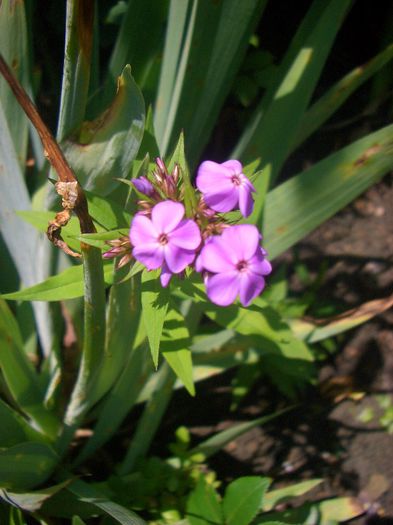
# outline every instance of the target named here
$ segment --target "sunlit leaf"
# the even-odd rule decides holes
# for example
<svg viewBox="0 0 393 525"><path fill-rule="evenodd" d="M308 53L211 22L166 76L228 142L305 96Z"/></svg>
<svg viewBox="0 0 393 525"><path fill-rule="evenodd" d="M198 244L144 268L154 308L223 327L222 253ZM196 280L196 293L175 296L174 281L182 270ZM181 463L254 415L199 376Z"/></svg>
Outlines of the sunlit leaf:
<svg viewBox="0 0 393 525"><path fill-rule="evenodd" d="M187 500L186 515L191 525L206 525L206 523L217 525L224 523L223 518L223 513L219 497L213 486L206 482L204 476L201 476L198 481L196 488L191 493Z"/></svg>
<svg viewBox="0 0 393 525"><path fill-rule="evenodd" d="M150 272L144 271L142 275L141 304L142 302L142 318L144 322L154 365L157 367L159 354L161 337L168 306L169 293L168 289L162 287L156 271Z"/></svg>
<svg viewBox="0 0 393 525"><path fill-rule="evenodd" d="M126 66L118 80L118 87L116 96L110 108L92 122L84 122L78 133L63 141L61 145L67 159L83 187L100 195L107 195L119 184L115 178L125 178L129 173L132 160L136 157L143 136L145 113L144 102L141 94L132 77L130 66Z"/></svg>
<svg viewBox="0 0 393 525"><path fill-rule="evenodd" d="M52 472L58 463L58 458L51 448L43 443L26 442L14 446L4 450L0 451L0 487L19 490L27 490L44 482Z"/></svg>
<svg viewBox="0 0 393 525"><path fill-rule="evenodd" d="M256 476L249 476L239 478L228 485L226 489L223 501L223 508L225 519L225 523L229 525L248 525L253 519L259 511L262 499L265 492L270 484L270 479Z"/></svg>
<svg viewBox="0 0 393 525"><path fill-rule="evenodd" d="M83 296L84 291L83 280L83 269L82 264L68 268L58 275L51 277L41 283L28 288L23 289L17 292L2 295L2 298L12 300L35 301L57 301L76 298ZM113 280L113 265L110 263L104 265L104 276L106 285L112 284Z"/></svg>
<svg viewBox="0 0 393 525"><path fill-rule="evenodd" d="M192 368L192 358L190 348L190 336L183 316L171 307L166 316L162 335L161 350L163 355L177 376L183 383L191 395L195 395L195 388L193 383Z"/></svg>

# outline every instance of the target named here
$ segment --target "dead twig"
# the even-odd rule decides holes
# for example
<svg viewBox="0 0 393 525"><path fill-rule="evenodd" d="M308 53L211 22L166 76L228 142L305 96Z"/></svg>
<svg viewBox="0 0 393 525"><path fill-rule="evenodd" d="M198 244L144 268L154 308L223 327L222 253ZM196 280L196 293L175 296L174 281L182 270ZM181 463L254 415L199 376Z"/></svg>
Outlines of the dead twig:
<svg viewBox="0 0 393 525"><path fill-rule="evenodd" d="M96 231L92 220L88 212L88 207L85 195L57 142L48 128L41 118L35 106L24 89L16 78L0 53L0 72L8 83L20 105L37 131L44 147L44 154L58 175L59 181L54 185L57 192L62 198L62 203L63 211L56 214L54 220L50 221L47 230L47 235L50 241L56 246L60 248L66 253L75 257L80 257L80 254L73 251L69 248L61 236L61 230L69 221L73 211L77 215L80 225L81 233L93 233Z"/></svg>

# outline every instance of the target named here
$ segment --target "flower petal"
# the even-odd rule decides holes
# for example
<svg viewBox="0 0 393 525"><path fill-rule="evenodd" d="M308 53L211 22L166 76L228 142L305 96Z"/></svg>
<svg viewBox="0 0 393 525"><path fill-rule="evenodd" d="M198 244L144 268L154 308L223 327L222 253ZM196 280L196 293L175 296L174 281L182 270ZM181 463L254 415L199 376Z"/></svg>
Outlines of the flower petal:
<svg viewBox="0 0 393 525"><path fill-rule="evenodd" d="M169 270L173 273L178 273L182 271L190 264L194 261L195 257L195 251L191 250L187 250L178 247L171 243L169 243L164 248L165 256L164 254L166 264L168 265Z"/></svg>
<svg viewBox="0 0 393 525"><path fill-rule="evenodd" d="M231 211L238 207L239 197L239 189L233 186L228 190L221 190L215 193L205 193L204 196L205 203L212 209L219 212L223 213Z"/></svg>
<svg viewBox="0 0 393 525"><path fill-rule="evenodd" d="M139 177L141 178L135 178L131 179L131 183L133 184L136 189L136 190L145 195L149 196L153 194L154 190L154 188L150 181L144 176Z"/></svg>
<svg viewBox="0 0 393 525"><path fill-rule="evenodd" d="M162 267L161 275L160 276L160 281L163 288L167 287L171 279L173 274L172 273L169 269L165 261L164 260Z"/></svg>
<svg viewBox="0 0 393 525"><path fill-rule="evenodd" d="M158 235L157 231L154 226L152 222L149 218L145 216L140 214L136 214L133 219L131 224L130 233L130 240L133 246L137 246L143 244L148 244L157 241Z"/></svg>
<svg viewBox="0 0 393 525"><path fill-rule="evenodd" d="M243 260L247 261L256 253L260 240L260 234L255 225L243 224L241 225L235 225L227 228L222 232L223 245L227 247L227 251L230 248L234 258L233 260L237 262Z"/></svg>
<svg viewBox="0 0 393 525"><path fill-rule="evenodd" d="M201 234L198 225L192 219L187 219L180 222L177 228L172 231L169 235L169 241L174 244L178 247L187 249L188 250L195 250L200 245L201 241Z"/></svg>
<svg viewBox="0 0 393 525"><path fill-rule="evenodd" d="M229 160L221 164L223 166L229 169L235 174L239 175L242 173L243 167L241 163L237 160L236 160L232 159L234 160Z"/></svg>
<svg viewBox="0 0 393 525"><path fill-rule="evenodd" d="M207 295L212 302L221 306L227 306L234 302L239 292L239 275L237 271L233 271L231 272L222 273L207 277L206 283L207 291Z"/></svg>
<svg viewBox="0 0 393 525"><path fill-rule="evenodd" d="M259 248L255 254L248 262L248 266L251 272L261 275L267 275L271 273L272 267L269 261L265 257L266 252L259 247Z"/></svg>
<svg viewBox="0 0 393 525"><path fill-rule="evenodd" d="M244 184L244 185L239 186L238 190L239 200L239 208L241 213L244 217L248 217L252 213L254 205L253 196L252 198L251 190L248 185Z"/></svg>
<svg viewBox="0 0 393 525"><path fill-rule="evenodd" d="M246 308L251 302L251 301L261 293L265 285L265 281L263 277L252 272L245 272L240 274L240 281L239 286L240 292L239 296L241 304Z"/></svg>
<svg viewBox="0 0 393 525"><path fill-rule="evenodd" d="M196 183L197 188L203 193L215 192L222 187L232 186L232 180L233 172L221 164L210 161L204 161L199 167L197 172Z"/></svg>
<svg viewBox="0 0 393 525"><path fill-rule="evenodd" d="M162 264L164 260L164 248L157 243L151 243L149 244L142 244L138 246L134 247L132 253L136 260L140 262L145 265L148 270L158 269Z"/></svg>
<svg viewBox="0 0 393 525"><path fill-rule="evenodd" d="M222 242L221 237L223 236L210 237L211 240L203 247L199 258L198 265L210 272L217 273L226 272L235 270L235 265L237 261L235 263L231 260L230 253L229 256L226 247Z"/></svg>
<svg viewBox="0 0 393 525"><path fill-rule="evenodd" d="M160 233L168 233L175 229L182 219L184 215L185 211L183 204L173 201L168 200L157 203L152 210L152 222L156 229Z"/></svg>

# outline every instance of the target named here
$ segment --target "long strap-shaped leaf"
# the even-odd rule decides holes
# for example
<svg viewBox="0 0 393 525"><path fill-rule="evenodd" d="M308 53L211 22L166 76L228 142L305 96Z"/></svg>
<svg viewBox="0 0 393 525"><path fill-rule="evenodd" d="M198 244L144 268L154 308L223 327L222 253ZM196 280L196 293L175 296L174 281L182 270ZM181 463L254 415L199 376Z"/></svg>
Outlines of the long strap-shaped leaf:
<svg viewBox="0 0 393 525"><path fill-rule="evenodd" d="M306 109L318 80L332 44L351 3L351 0L315 0L295 36L278 72L277 80L265 96L266 100L261 103L238 144L232 154L232 158L240 158L247 163L257 157L261 158L265 173L270 175L273 182L288 154L293 137L297 130L300 120ZM257 202L252 218L256 223L261 213L263 203ZM263 181L263 175L255 183L257 190Z"/></svg>
<svg viewBox="0 0 393 525"><path fill-rule="evenodd" d="M168 26L167 47L164 54L164 61L161 73L162 84L169 89L165 92L167 99L162 96L162 89L158 93L156 126L159 143L164 154L173 147L179 133L183 128L187 138L188 160L192 166L196 161L206 143L247 47L250 36L264 10L267 0L225 0L221 3L194 0L184 33L184 42L181 55L176 63L172 56L172 45L179 44L179 32L172 34ZM179 5L174 1L171 6L171 14L175 7L179 10L185 10L185 2ZM167 75L174 80L171 87Z"/></svg>
<svg viewBox="0 0 393 525"><path fill-rule="evenodd" d="M287 181L268 193L266 198L263 231L265 239L264 245L272 259L294 244L354 199L389 170L393 163L393 125L384 128L361 139L331 155L304 172Z"/></svg>
<svg viewBox="0 0 393 525"><path fill-rule="evenodd" d="M292 149L294 149L302 143L337 111L350 95L372 76L393 59L393 44L391 44L365 64L356 68L350 72L334 85L319 99L310 107L301 119L297 133L292 144Z"/></svg>
<svg viewBox="0 0 393 525"><path fill-rule="evenodd" d="M58 429L59 423L54 415L45 409L43 403L44 394L39 385L37 376L23 349L22 342L18 326L5 302L0 300L0 368L5 381L17 405L23 412L29 416L34 423L43 433L51 438L55 437Z"/></svg>
<svg viewBox="0 0 393 525"><path fill-rule="evenodd" d="M60 109L57 138L60 142L69 132L81 124L84 117L89 87L91 54L92 50L92 39L94 11L94 0L67 0L66 21L66 36Z"/></svg>
<svg viewBox="0 0 393 525"><path fill-rule="evenodd" d="M15 75L27 90L29 82L28 73L27 33L24 4L23 2L14 2L10 0L5 0L0 3L0 48L4 58L11 67ZM4 78L0 77L0 98L8 125L10 133L21 168L24 166L27 150L28 128L28 121L22 110L19 106Z"/></svg>

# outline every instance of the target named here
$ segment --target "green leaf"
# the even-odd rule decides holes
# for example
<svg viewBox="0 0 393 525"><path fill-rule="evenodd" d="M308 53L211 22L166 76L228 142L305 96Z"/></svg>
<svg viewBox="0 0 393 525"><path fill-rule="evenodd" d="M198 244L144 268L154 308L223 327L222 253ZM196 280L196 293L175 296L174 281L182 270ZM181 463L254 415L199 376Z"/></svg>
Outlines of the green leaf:
<svg viewBox="0 0 393 525"><path fill-rule="evenodd" d="M350 520L364 513L366 509L360 501L354 498L348 497L335 498L314 503L307 503L297 508L288 510L281 512L273 512L257 518L254 523L257 525L269 523L272 521L278 521L291 524L297 524L318 523L318 525L335 525L345 521Z"/></svg>
<svg viewBox="0 0 393 525"><path fill-rule="evenodd" d="M13 492L0 488L0 497L2 498L16 507L28 512L35 512L40 509L43 503L65 487L70 482L68 481L63 482L45 489L41 489L33 492L22 492L24 493Z"/></svg>
<svg viewBox="0 0 393 525"><path fill-rule="evenodd" d="M290 321L291 328L298 337L312 343L328 338L353 328L365 322L390 308L393 304L393 296L391 295L386 298L374 300L364 303L358 307L342 313L331 318L321 319L316 319L312 321L307 321L300 319L294 319Z"/></svg>
<svg viewBox="0 0 393 525"><path fill-rule="evenodd" d="M172 307L166 315L162 336L161 347L162 354L177 376L183 383L191 395L195 396L195 390L192 373L192 358L190 348L190 337L189 332L186 326L184 317Z"/></svg>
<svg viewBox="0 0 393 525"><path fill-rule="evenodd" d="M271 259L276 257L294 244L350 202L391 169L393 154L393 125L381 129L359 140L324 159L302 173L290 179L268 193L265 203L264 222L264 246L267 250Z"/></svg>
<svg viewBox="0 0 393 525"><path fill-rule="evenodd" d="M76 496L79 501L93 505L111 517L117 522L123 525L146 525L145 521L132 511L110 500L102 493L88 484L80 480L75 480L66 489Z"/></svg>
<svg viewBox="0 0 393 525"><path fill-rule="evenodd" d="M83 5L73 1L67 3L64 63L57 137L59 141L64 139L66 135L73 131L76 127L80 126L84 118L89 88L90 76L90 68L92 53L94 10L93 6L83 9Z"/></svg>
<svg viewBox="0 0 393 525"><path fill-rule="evenodd" d="M51 277L40 283L31 287L12 293L3 295L2 299L29 301L57 301L76 298L83 296L84 291L83 286L83 269L82 264L68 268L58 275ZM108 286L113 283L113 265L110 263L104 265L104 274L105 282Z"/></svg>
<svg viewBox="0 0 393 525"><path fill-rule="evenodd" d="M308 105L335 37L351 4L351 0L331 0L323 2L317 0L313 2L308 12L297 31L279 69L276 79L255 112L240 141L232 154L230 158L241 158L245 163L257 157L262 158L264 172L274 181L289 152L293 138L297 131L301 119ZM263 205L257 201L250 220L255 223L259 221ZM256 180L254 185L259 192L260 181Z"/></svg>
<svg viewBox="0 0 393 525"><path fill-rule="evenodd" d="M301 119L298 130L293 142L292 147L294 149L302 143L316 130L325 122L329 119L332 114L346 101L349 96L393 58L393 43L365 64L356 68L345 76L333 86L319 99L308 109Z"/></svg>
<svg viewBox="0 0 393 525"><path fill-rule="evenodd" d="M63 141L61 145L67 159L83 187L100 195L107 195L119 184L114 178L125 178L129 173L132 160L136 157L143 135L145 115L144 101L139 89L132 78L130 66L126 66L119 78L117 94L111 106L105 112L92 122L85 122L80 129L77 134Z"/></svg>
<svg viewBox="0 0 393 525"><path fill-rule="evenodd" d="M134 77L136 81L145 94L149 87L149 76L152 70L159 64L162 45L162 29L165 24L168 8L168 0L163 0L159 2L155 2L147 7L145 0L134 0L126 4L126 11L122 19L121 25L108 67L108 76L105 88L104 98L111 94L116 78L127 63L132 64ZM149 30L145 31L148 26Z"/></svg>
<svg viewBox="0 0 393 525"><path fill-rule="evenodd" d="M0 4L0 47L3 58L9 66L13 74L27 91L30 91L29 87L29 64L28 43L25 8L24 2L15 2L12 0L3 0ZM23 169L26 157L28 138L28 120L5 79L0 75L0 98L3 109L20 167ZM18 35L17 40L14 35Z"/></svg>
<svg viewBox="0 0 393 525"><path fill-rule="evenodd" d="M42 443L26 442L14 446L0 452L0 487L19 490L27 490L41 484L48 478L58 463L58 458L54 452L49 446Z"/></svg>
<svg viewBox="0 0 393 525"><path fill-rule="evenodd" d="M0 353L0 366L3 377L18 407L32 419L37 427L45 434L53 439L56 436L59 422L53 414L46 410L43 404L43 400L44 394L38 382L38 376L34 370L24 351L21 337L18 326L9 309L5 301L0 300L0 346L2 350Z"/></svg>
<svg viewBox="0 0 393 525"><path fill-rule="evenodd" d="M230 428L220 432L204 441L188 452L190 457L196 454L202 454L206 458L216 453L223 448L230 442L255 427L269 422L293 409L293 407L287 407L289 408L243 423L237 424Z"/></svg>
<svg viewBox="0 0 393 525"><path fill-rule="evenodd" d="M136 430L130 444L126 455L117 472L121 475L125 475L130 473L134 467L136 461L140 461L146 454L162 421L163 416L173 394L173 388L175 381L175 376L167 363L164 362L154 377L155 381L153 391L150 391L143 413L138 422Z"/></svg>
<svg viewBox="0 0 393 525"><path fill-rule="evenodd" d="M168 171L172 172L176 164L180 167L180 172L184 190L184 201L186 213L186 216L193 218L197 204L196 193L191 181L187 161L185 155L184 135L182 131L174 151L168 164Z"/></svg>
<svg viewBox="0 0 393 525"><path fill-rule="evenodd" d="M142 311L142 318L144 322L154 365L157 368L162 333L165 319L168 308L169 293L168 289L161 286L157 271L149 272L145 270L142 274L142 291L141 295Z"/></svg>
<svg viewBox="0 0 393 525"><path fill-rule="evenodd" d="M188 498L187 502L186 511L187 518L191 525L219 525L223 523L223 514L219 497L213 486L207 483L203 475L201 475L195 488Z"/></svg>
<svg viewBox="0 0 393 525"><path fill-rule="evenodd" d="M41 434L32 428L29 424L21 415L0 399L0 419L1 423L0 430L0 448L4 448L12 446L24 441L34 440L35 441L45 441L46 438Z"/></svg>
<svg viewBox="0 0 393 525"><path fill-rule="evenodd" d="M210 1L202 2L189 2L179 0L171 2L159 88L156 102L155 119L158 140L162 154L166 155L173 145L182 128L185 130L189 148L186 154L193 165L207 141L248 45L249 39L267 2L262 0L226 0L220 3Z"/></svg>
<svg viewBox="0 0 393 525"><path fill-rule="evenodd" d="M31 226L24 223L16 214L15 209L23 209L27 210L31 208L30 199L22 171L19 165L2 108L2 101L0 97L0 154L2 174L0 178L0 226L1 234L24 286L31 286L40 279L42 267L31 263L37 259L37 253L42 248L38 235ZM53 349L53 334L51 330L47 305L32 304L43 353L46 357Z"/></svg>
<svg viewBox="0 0 393 525"><path fill-rule="evenodd" d="M72 525L86 525L86 524L81 518L77 516L73 516L72 521Z"/></svg>
<svg viewBox="0 0 393 525"><path fill-rule="evenodd" d="M263 496L270 483L270 479L254 476L240 478L230 483L226 489L223 501L223 507L226 525L249 525L258 512L260 507Z"/></svg>
<svg viewBox="0 0 393 525"><path fill-rule="evenodd" d="M290 485L281 489L272 490L264 494L261 510L265 512L272 510L278 503L283 503L292 498L303 495L322 483L324 481L321 479L314 479Z"/></svg>
<svg viewBox="0 0 393 525"><path fill-rule="evenodd" d="M123 209L125 208L107 197L102 197L88 191L84 191L88 202L89 212L90 215L96 223L106 230L114 230L120 228L129 228L131 221L131 215Z"/></svg>

